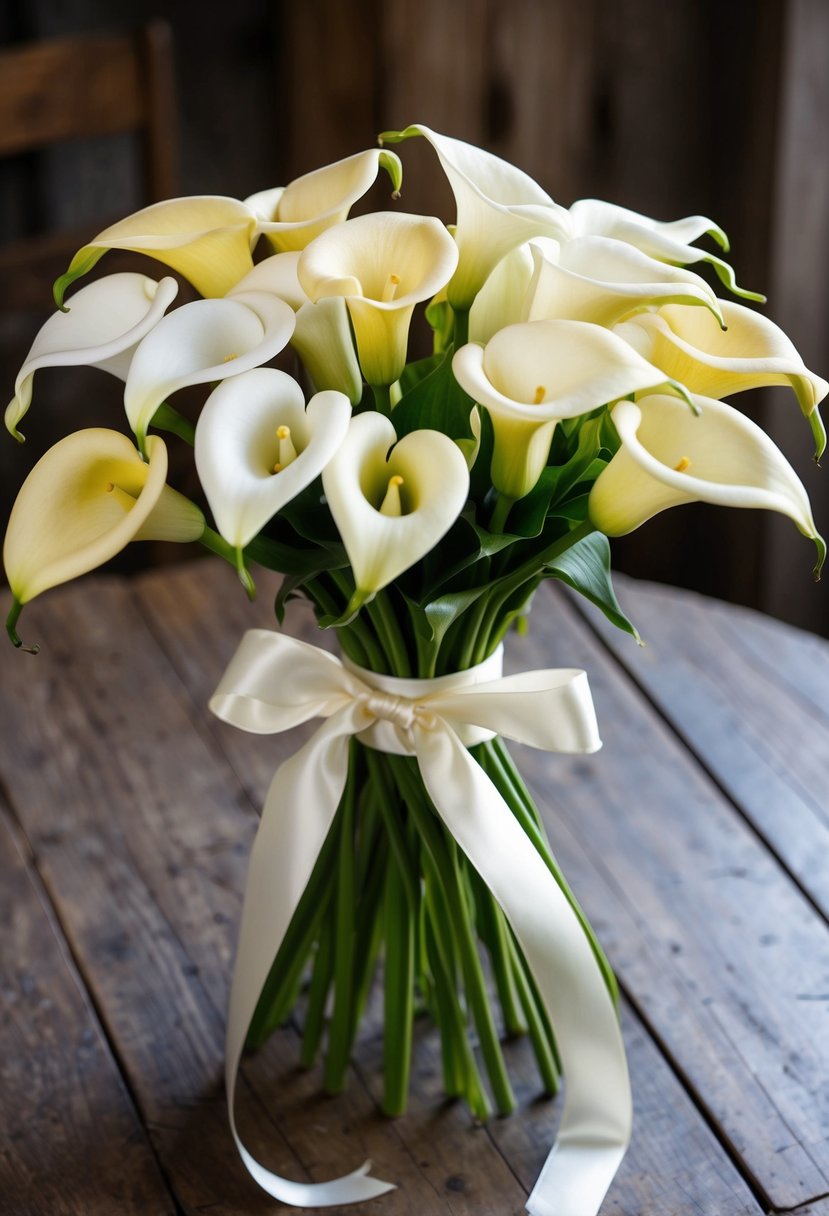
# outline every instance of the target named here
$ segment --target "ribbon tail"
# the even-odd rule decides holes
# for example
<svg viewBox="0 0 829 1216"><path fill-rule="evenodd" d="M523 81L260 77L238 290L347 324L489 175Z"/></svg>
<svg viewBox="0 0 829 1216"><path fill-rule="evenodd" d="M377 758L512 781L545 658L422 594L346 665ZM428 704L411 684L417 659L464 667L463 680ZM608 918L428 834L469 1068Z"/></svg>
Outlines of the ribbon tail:
<svg viewBox="0 0 829 1216"><path fill-rule="evenodd" d="M245 1147L236 1128L234 1105L236 1082L246 1035L268 973L330 829L347 778L349 737L356 732L358 708L353 702L326 720L302 749L282 765L274 775L251 852L230 1001L226 1041L226 1089L230 1127L239 1153L251 1176L268 1194L286 1204L308 1208L363 1201L395 1188L392 1184L370 1177L368 1162L352 1174L320 1184L298 1183L275 1174L258 1162Z"/></svg>
<svg viewBox="0 0 829 1216"><path fill-rule="evenodd" d="M522 947L552 1021L566 1079L566 1095L558 1137L526 1204L531 1216L595 1216L626 1151L631 1132L632 1104L623 1041L616 1011L588 941L574 911L495 786L469 754L450 726L413 731L416 752L424 784L440 816L505 912Z"/></svg>

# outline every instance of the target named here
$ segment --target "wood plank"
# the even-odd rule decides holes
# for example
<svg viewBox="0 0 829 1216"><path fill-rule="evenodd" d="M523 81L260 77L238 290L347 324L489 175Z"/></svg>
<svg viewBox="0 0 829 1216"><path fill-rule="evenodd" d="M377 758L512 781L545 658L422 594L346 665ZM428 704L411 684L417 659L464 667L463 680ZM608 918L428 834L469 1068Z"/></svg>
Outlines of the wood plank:
<svg viewBox="0 0 829 1216"><path fill-rule="evenodd" d="M634 580L619 579L619 594L647 643L644 648L634 647L596 613L585 609L591 625L670 722L825 913L829 916L829 811L824 790L829 751L829 643L747 609L733 608L705 598Z"/></svg>
<svg viewBox="0 0 829 1216"><path fill-rule="evenodd" d="M652 1210L668 1216L672 1210L731 1214L756 1212L758 1207L735 1170L689 1102L635 1016L628 1011L627 1024L632 1074L637 1096L637 1136L608 1200L610 1212L637 1214ZM245 601L232 570L212 560L173 570L145 574L135 581L137 600L197 705L205 705L244 628L273 625L270 602L274 579L260 580L260 595L254 606ZM491 1135L525 1186L529 1189L549 1147L554 1119L548 1104L536 1102L534 1069L524 1045L509 1046L510 1064L520 1078L521 1117L492 1124ZM270 745L280 746L275 738L264 747L261 740L209 719L208 728L257 803L263 800L276 762ZM377 1038L362 1042L357 1064L378 1099L381 1085ZM316 644L331 645L331 635L317 630L310 615L291 605L291 631ZM222 603L222 617L202 611L205 603ZM186 624L198 612L204 618L197 632ZM415 1077L423 1078L422 1068L415 1067ZM467 1167L462 1171L465 1179L474 1173ZM417 1154L431 1156L423 1146ZM291 751L297 746L296 736L291 741ZM580 848L574 839L570 849Z"/></svg>
<svg viewBox="0 0 829 1216"><path fill-rule="evenodd" d="M0 1152L0 1211L11 1215L24 1213L28 1216L146 1216L147 1211L171 1216L177 1209L163 1181L146 1136L36 874L25 842L14 828L5 805L0 800L0 955L4 960L0 997L0 1104L3 1131Z"/></svg>
<svg viewBox="0 0 829 1216"><path fill-rule="evenodd" d="M769 1207L789 1208L826 1194L829 1171L826 1131L829 1121L829 1086L825 1085L829 1040L826 1007L829 936L825 924L738 815L610 658L599 651L565 597L555 595L527 638L513 643L511 662L524 669L545 665L583 666L588 670L604 741L603 751L590 759L547 758L522 749L520 762L540 797L555 848L639 1013L674 1061L688 1088L739 1159Z"/></svg>

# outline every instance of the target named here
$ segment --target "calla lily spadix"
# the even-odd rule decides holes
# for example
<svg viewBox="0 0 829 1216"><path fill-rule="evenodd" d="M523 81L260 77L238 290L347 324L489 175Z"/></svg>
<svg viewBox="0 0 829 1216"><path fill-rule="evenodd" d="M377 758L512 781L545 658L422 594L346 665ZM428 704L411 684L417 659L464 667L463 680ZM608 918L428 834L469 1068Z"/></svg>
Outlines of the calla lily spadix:
<svg viewBox="0 0 829 1216"><path fill-rule="evenodd" d="M452 238L438 219L397 213L378 212L343 222L323 233L302 252L298 264L299 282L312 301L339 296L346 300L354 331L360 365L366 381L373 386L388 386L398 379L406 361L409 324L415 304L431 298L451 277L457 264L458 251Z"/></svg>
<svg viewBox="0 0 829 1216"><path fill-rule="evenodd" d="M586 236L563 243L541 238L532 241L529 246L534 264L534 276L527 293L527 304L524 319L566 319L587 321L604 326L611 326L631 315L664 304L700 305L710 310L719 322L721 316L714 292L700 276L682 267L670 266L651 257L625 242L606 237Z"/></svg>
<svg viewBox="0 0 829 1216"><path fill-rule="evenodd" d="M637 316L615 327L614 331L670 377L680 381L693 393L719 398L748 389L769 385L788 385L794 390L801 408L812 426L818 459L823 452L826 440L817 405L829 392L829 384L807 368L792 343L779 327L762 315L734 302L719 300L726 329L721 329L714 318L700 309L689 309L671 305L662 308L656 313Z"/></svg>
<svg viewBox="0 0 829 1216"><path fill-rule="evenodd" d="M470 342L454 355L452 369L459 384L473 399L488 410L493 423L494 445L491 472L493 485L504 497L514 500L524 497L535 485L547 460L554 430L558 420L575 417L631 394L668 386L668 378L609 331L584 321L544 320L513 324L498 332L484 347Z"/></svg>
<svg viewBox="0 0 829 1216"><path fill-rule="evenodd" d="M151 436L147 442L148 463L144 461L129 438L109 429L94 428L74 432L49 449L33 468L22 486L11 512L3 552L4 566L16 604L11 616L16 620L20 607L44 591L93 570L120 552L131 540L156 539L183 542L199 539L204 529L204 518L198 507L166 484L168 450L160 436Z"/></svg>
<svg viewBox="0 0 829 1216"><path fill-rule="evenodd" d="M257 219L254 211L241 201L222 196L191 196L156 203L129 216L104 230L74 256L67 271L55 284L55 297L58 307L62 307L64 293L71 283L88 272L109 249L122 249L141 253L160 261L181 274L205 297L222 296L252 268L251 250L255 240Z"/></svg>
<svg viewBox="0 0 829 1216"><path fill-rule="evenodd" d="M277 369L259 368L225 381L213 391L203 408L196 427L195 460L199 477L221 536L240 552L278 511L316 478L343 442L351 414L350 402L342 393L331 391L317 393L306 406L302 391L294 379Z"/></svg>
<svg viewBox="0 0 829 1216"><path fill-rule="evenodd" d="M448 286L448 302L458 311L467 311L492 270L510 250L536 235L565 236L568 231L568 212L551 199L533 179L514 166L492 154L460 140L442 135L421 124L414 124L400 131L384 132L379 138L381 143L398 142L414 136L424 136L434 147L453 192L457 208L455 235L459 251L458 267Z"/></svg>
<svg viewBox="0 0 829 1216"><path fill-rule="evenodd" d="M381 168L390 176L395 198L399 193L402 181L402 165L396 154L380 149L370 149L308 173L296 179L287 186L259 192L245 201L259 216L257 229L277 252L302 249L324 230L346 219L350 209L373 185Z"/></svg>
<svg viewBox="0 0 829 1216"><path fill-rule="evenodd" d="M247 292L230 298L199 300L185 305L166 316L139 345L134 354L125 386L125 407L130 424L141 446L155 412L168 395L187 386L215 382L243 373L270 360L286 346L294 330L294 313L285 302L264 292Z"/></svg>
<svg viewBox="0 0 829 1216"><path fill-rule="evenodd" d="M322 473L324 491L353 570L356 591L347 611L352 613L432 549L451 526L467 501L469 476L463 453L445 434L430 430L411 431L398 442L393 423L381 413L366 412L351 419L345 440Z"/></svg>
<svg viewBox="0 0 829 1216"><path fill-rule="evenodd" d="M247 291L272 292L291 306L295 313L295 328L290 342L298 354L316 390L330 389L344 392L355 405L362 397L363 383L351 333L346 302L342 297L331 297L312 303L299 282L297 271L299 252L293 251L273 255L254 266L253 270L228 294L228 299Z"/></svg>
<svg viewBox="0 0 829 1216"><path fill-rule="evenodd" d="M644 396L636 402L619 401L611 413L622 445L596 480L590 494L588 512L593 525L610 536L626 535L664 508L699 500L725 506L769 509L789 516L803 534L815 541L818 551L817 576L825 554L825 544L816 529L805 489L791 465L762 429L727 403L698 396L699 414L692 413L682 402L663 394Z"/></svg>
<svg viewBox="0 0 829 1216"><path fill-rule="evenodd" d="M80 289L73 297L69 311L54 313L40 329L17 376L14 397L5 411L5 427L20 441L24 438L17 428L31 404L34 373L40 368L76 365L94 366L125 380L135 347L159 321L177 294L178 284L170 277L157 281L136 273L120 273L105 277Z"/></svg>

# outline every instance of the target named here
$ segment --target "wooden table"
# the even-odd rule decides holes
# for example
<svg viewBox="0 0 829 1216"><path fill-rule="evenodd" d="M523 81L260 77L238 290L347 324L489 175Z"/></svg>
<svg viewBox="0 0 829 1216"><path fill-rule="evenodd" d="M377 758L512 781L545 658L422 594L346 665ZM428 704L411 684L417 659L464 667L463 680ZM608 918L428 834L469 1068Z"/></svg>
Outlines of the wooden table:
<svg viewBox="0 0 829 1216"><path fill-rule="evenodd" d="M3 697L0 742L2 987L0 1212L7 1216L155 1216L202 1212L251 1216L277 1208L247 1177L228 1135L221 1078L225 1005L247 856L269 777L297 739L248 737L211 719L205 702L245 626L270 623L269 595L248 606L229 569L210 560L129 580L95 577L46 597L23 614L24 635L43 644L37 659L0 647ZM619 579L620 595L648 644L641 650L558 589L540 594L529 637L511 639L510 669L573 664L588 669L606 746L597 756L573 759L524 752L519 760L541 802L556 850L619 975L636 1106L634 1143L601 1211L632 1216L746 1216L795 1209L800 1216L829 1216L829 816L825 789L829 757L829 644L751 613L684 593ZM548 1148L559 1104L538 1101L525 1043L507 1048L519 1080L520 1114L476 1129L461 1106L441 1101L435 1034L418 1026L410 1114L393 1122L376 1114L382 1051L376 1030L363 1036L346 1095L319 1097L319 1074L297 1068L297 1032L288 1026L245 1065L239 1105L249 1144L280 1173L319 1181L372 1158L377 1175L401 1186L364 1209L390 1216L501 1216L519 1212Z"/></svg>

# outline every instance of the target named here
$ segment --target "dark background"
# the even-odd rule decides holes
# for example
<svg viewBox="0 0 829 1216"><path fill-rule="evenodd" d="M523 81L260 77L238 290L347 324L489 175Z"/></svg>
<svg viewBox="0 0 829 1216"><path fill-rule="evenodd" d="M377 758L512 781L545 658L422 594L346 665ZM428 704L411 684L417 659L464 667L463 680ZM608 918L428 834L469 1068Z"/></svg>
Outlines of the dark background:
<svg viewBox="0 0 829 1216"><path fill-rule="evenodd" d="M487 147L524 168L563 205L585 195L605 198L665 220L702 211L727 229L739 283L768 294L767 314L787 331L811 368L829 373L829 157L829 2L818 0L496 0L304 0L300 3L239 0L218 6L186 0L169 4L124 0L117 7L98 0L8 0L0 6L0 39L7 45L68 34L135 28L155 16L169 21L174 39L180 192L243 196L372 145L379 130L420 122ZM823 633L829 633L829 590L811 583L812 547L788 521L767 514L690 506L666 513L614 547L619 568L756 606ZM68 143L0 161L0 242L12 241L41 230L109 221L146 203L140 152L131 136ZM49 443L82 424L119 425L120 386L108 376L75 370L39 372L25 450L0 436L3 519L25 470ZM772 433L808 485L819 529L829 533L828 476L812 466L810 433L791 392L769 388L736 401ZM424 140L403 145L405 209L452 217L452 197ZM0 375L8 400L18 366L49 307L40 315L12 311L0 321ZM177 485L192 491L192 474L180 462ZM16 284L2 284L7 308Z"/></svg>

